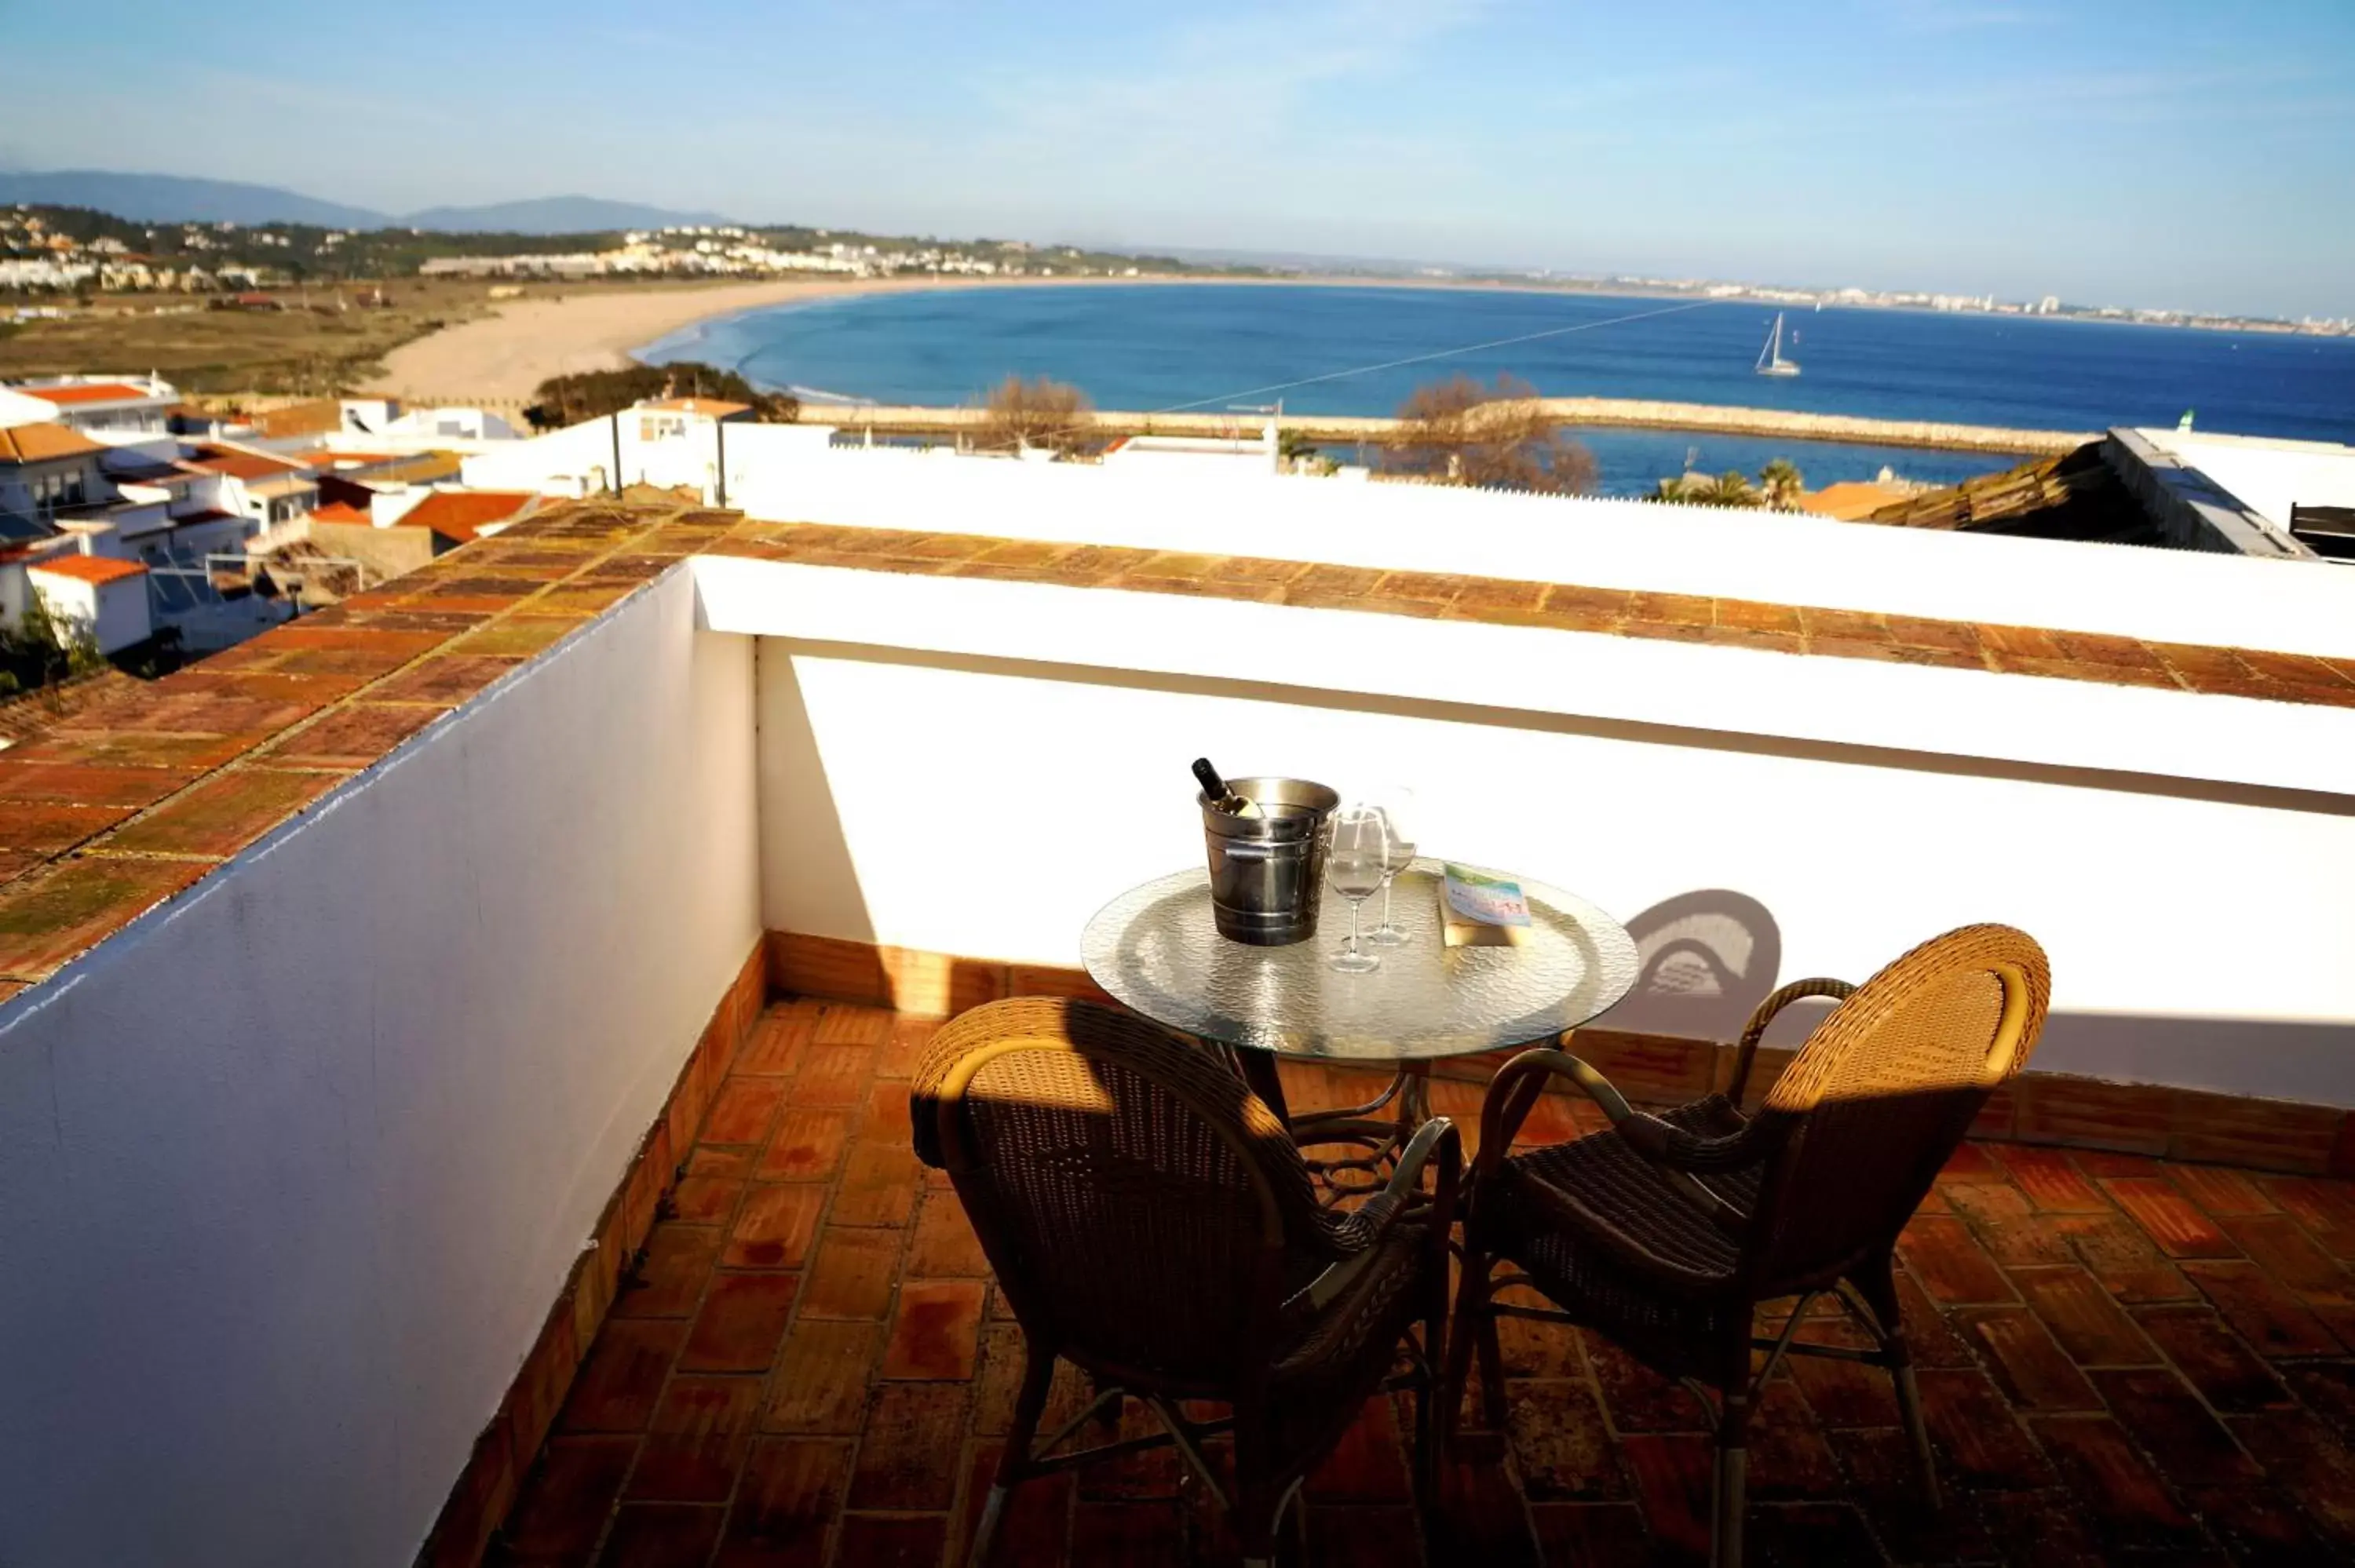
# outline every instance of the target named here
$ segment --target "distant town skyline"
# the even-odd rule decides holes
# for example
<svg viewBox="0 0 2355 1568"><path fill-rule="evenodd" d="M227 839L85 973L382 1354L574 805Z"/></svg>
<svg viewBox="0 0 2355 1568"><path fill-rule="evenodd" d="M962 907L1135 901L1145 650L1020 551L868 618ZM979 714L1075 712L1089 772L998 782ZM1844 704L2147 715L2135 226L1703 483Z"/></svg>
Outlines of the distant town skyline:
<svg viewBox="0 0 2355 1568"><path fill-rule="evenodd" d="M2355 206L2342 197L2355 107L2355 6L2317 0L2230 10L2169 0L2094 0L2057 8L1998 0L1833 0L1781 15L1731 0L1659 0L1633 16L1527 0L1344 0L1137 19L1060 0L1025 5L890 0L856 8L705 5L649 13L615 5L408 8L400 21L262 1L232 30L180 7L133 7L138 48L107 50L103 78L57 69L21 72L0 112L0 164L24 169L100 168L255 181L388 212L569 193L890 233L986 234L1134 249L1167 247L1384 257L1454 265L1931 291L2296 318L2354 313ZM107 48L63 9L13 19L19 62L61 66Z"/></svg>

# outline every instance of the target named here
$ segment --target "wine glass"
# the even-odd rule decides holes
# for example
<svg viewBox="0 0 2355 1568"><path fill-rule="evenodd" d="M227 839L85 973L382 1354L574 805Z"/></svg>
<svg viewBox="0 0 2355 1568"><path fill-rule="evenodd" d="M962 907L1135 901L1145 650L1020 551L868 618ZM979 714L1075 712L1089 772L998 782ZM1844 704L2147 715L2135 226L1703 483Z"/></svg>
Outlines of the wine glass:
<svg viewBox="0 0 2355 1568"><path fill-rule="evenodd" d="M1331 968L1345 973L1363 973L1378 969L1380 959L1360 948L1358 919L1361 903L1381 886L1386 874L1387 840L1381 813L1369 808L1352 806L1334 814L1329 823L1325 871L1331 888L1350 902L1351 927L1348 942L1330 959Z"/></svg>
<svg viewBox="0 0 2355 1568"><path fill-rule="evenodd" d="M1383 789L1371 808L1383 819L1386 844L1382 919L1364 938L1372 945L1389 947L1405 945L1410 939L1406 932L1391 919L1392 885L1397 876L1411 866L1418 851L1414 836L1420 813L1413 789L1400 785Z"/></svg>

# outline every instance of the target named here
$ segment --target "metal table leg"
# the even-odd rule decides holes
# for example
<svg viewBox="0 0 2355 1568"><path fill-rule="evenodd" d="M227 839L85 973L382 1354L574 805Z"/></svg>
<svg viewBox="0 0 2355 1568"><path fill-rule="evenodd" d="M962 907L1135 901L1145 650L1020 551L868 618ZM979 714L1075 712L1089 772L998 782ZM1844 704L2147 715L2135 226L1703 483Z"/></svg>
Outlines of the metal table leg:
<svg viewBox="0 0 2355 1568"><path fill-rule="evenodd" d="M1359 1106L1301 1114L1290 1120L1295 1140L1303 1150L1311 1172L1336 1202L1378 1190L1385 1181L1400 1150L1430 1117L1428 1089L1430 1064L1418 1061L1401 1064L1391 1084L1375 1098ZM1311 1150L1327 1148L1346 1149L1352 1152L1323 1159Z"/></svg>
<svg viewBox="0 0 2355 1568"><path fill-rule="evenodd" d="M1289 1128L1292 1120L1277 1066L1277 1059L1273 1053L1263 1050L1234 1048L1231 1054L1241 1075L1251 1088Z"/></svg>

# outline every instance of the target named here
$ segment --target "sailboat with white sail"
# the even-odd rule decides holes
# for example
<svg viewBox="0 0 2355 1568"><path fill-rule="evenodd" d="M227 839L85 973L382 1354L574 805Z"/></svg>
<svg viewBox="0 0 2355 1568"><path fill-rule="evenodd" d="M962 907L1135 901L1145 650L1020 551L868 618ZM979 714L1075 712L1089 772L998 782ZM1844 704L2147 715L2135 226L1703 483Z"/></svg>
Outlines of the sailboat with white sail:
<svg viewBox="0 0 2355 1568"><path fill-rule="evenodd" d="M1801 374L1801 367L1796 362L1785 358L1782 353L1782 342L1784 328L1784 313L1777 312L1766 344L1763 347L1754 367L1757 375L1782 377L1796 377Z"/></svg>

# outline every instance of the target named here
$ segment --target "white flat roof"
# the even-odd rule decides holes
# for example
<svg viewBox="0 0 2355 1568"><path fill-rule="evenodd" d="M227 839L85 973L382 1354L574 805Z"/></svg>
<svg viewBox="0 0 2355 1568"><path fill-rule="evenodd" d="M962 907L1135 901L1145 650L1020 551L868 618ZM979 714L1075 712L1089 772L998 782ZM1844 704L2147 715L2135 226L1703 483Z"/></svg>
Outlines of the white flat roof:
<svg viewBox="0 0 2355 1568"><path fill-rule="evenodd" d="M2355 507L2355 446L2337 443L2185 431L2164 428L2137 429L2137 436L2198 471L2249 509L2285 532L2290 527L2292 505Z"/></svg>

